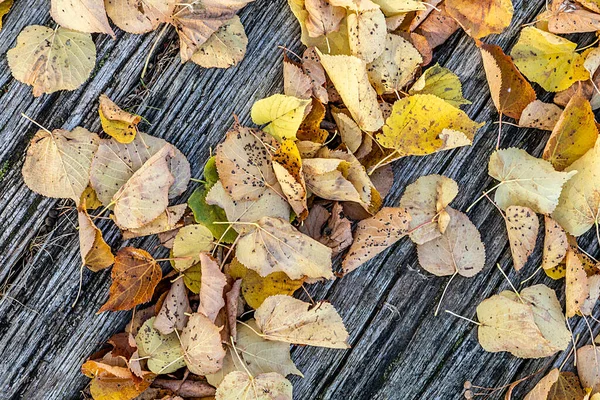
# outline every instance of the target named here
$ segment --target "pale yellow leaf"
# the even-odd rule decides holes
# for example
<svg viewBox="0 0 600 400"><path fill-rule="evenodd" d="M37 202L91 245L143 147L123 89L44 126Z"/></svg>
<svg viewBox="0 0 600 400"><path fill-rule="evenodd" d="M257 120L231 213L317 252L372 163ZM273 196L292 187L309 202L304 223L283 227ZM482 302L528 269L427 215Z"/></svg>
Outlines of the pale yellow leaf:
<svg viewBox="0 0 600 400"><path fill-rule="evenodd" d="M243 26L238 16L234 16L231 20L227 22L209 37L207 41L200 45L191 57L191 61L205 68L228 68L237 64L244 58L246 51L248 40Z"/></svg>
<svg viewBox="0 0 600 400"><path fill-rule="evenodd" d="M50 14L56 23L65 28L81 32L92 33L98 32L108 34L115 38L115 34L109 24L105 8L104 0L51 0Z"/></svg>
<svg viewBox="0 0 600 400"><path fill-rule="evenodd" d="M222 366L222 361L225 356L225 352L222 346L221 341L220 329L211 322L205 315L198 313L194 313L189 318L187 325L180 335L180 340L185 362L190 372L199 375L205 375L217 372Z"/></svg>
<svg viewBox="0 0 600 400"><path fill-rule="evenodd" d="M184 271L200 261L202 252L209 251L213 249L213 236L210 230L205 226L201 224L193 224L184 227L179 230L175 238L173 245L174 268L180 271Z"/></svg>

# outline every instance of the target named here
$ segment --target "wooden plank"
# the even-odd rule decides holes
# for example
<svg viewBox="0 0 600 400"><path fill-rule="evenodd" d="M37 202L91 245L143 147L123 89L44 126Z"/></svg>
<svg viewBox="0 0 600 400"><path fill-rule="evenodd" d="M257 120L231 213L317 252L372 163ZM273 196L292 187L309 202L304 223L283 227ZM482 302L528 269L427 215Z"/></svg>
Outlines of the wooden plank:
<svg viewBox="0 0 600 400"><path fill-rule="evenodd" d="M144 88L138 77L157 33L141 36L119 33L117 42L103 36L96 37L99 63L92 79L78 90L34 99L26 86L12 80L5 58L0 59L0 110L0 166L8 166L0 184L0 253L4 255L0 278L4 284L0 301L0 398L47 399L77 398L89 380L79 373L80 364L112 334L123 329L131 313L94 313L108 296L109 272L83 272L83 291L75 308L71 307L77 293L80 263L73 212L57 208L66 203L40 197L25 187L20 173L27 142L36 129L19 116L22 111L49 128L83 126L98 132L97 97L104 91L119 103L132 107L151 122L146 131L174 143L190 158L193 176L199 176L210 149L220 141L236 115L245 123L253 101L281 90L281 45L300 51L299 30L285 0L258 0L240 12L250 40L248 55L240 65L228 70L206 70L190 64L180 65L174 32L161 39ZM293 378L296 398L457 399L467 378L480 385L500 386L539 369L561 364L564 353L549 360L524 361L504 354L486 354L477 343L475 327L445 314L432 316L448 278L436 278L419 269L414 246L407 239L343 279L309 288L315 299L329 299L341 313L351 334L352 349L344 351L306 347L294 348L293 356L306 378ZM407 185L423 174L440 173L458 180L461 191L452 206L463 211L481 191L492 183L484 166L495 145L497 126L489 123L480 132L473 147L395 162L396 182L385 204L395 205ZM469 213L486 242L487 268L474 279L456 278L449 289L442 307L470 317L479 301L508 286L494 266L498 262L507 270L512 263L501 217L489 203L482 202ZM479 55L471 40L460 32L434 53L437 60L459 74L464 83L465 96L473 101L466 111L479 122L498 119L488 93ZM50 24L47 0L33 0L26 4L18 1L0 33L0 54L13 46L16 36L26 24ZM508 50L515 41L521 24L533 20L545 2L515 1L516 16L508 32L489 39ZM537 131L518 129L504 125L502 146L517 146L539 156L548 135ZM153 239L139 239L128 242L150 250L157 258L166 256ZM539 250L520 274L508 273L514 283L534 272L540 258ZM39 235L51 210L63 212L49 235ZM109 243L116 249L123 245L117 232L101 222ZM563 294L562 285L539 275L531 283L546 282ZM576 333L586 332L581 320L574 328ZM536 379L522 386L530 388Z"/></svg>

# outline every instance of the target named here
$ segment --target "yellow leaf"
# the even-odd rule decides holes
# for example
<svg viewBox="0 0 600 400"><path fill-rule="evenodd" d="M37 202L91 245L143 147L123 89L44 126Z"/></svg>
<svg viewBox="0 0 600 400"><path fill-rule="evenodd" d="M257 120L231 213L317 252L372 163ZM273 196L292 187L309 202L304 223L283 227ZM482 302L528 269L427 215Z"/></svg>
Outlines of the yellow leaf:
<svg viewBox="0 0 600 400"><path fill-rule="evenodd" d="M566 275L566 268L564 264L560 264L556 266L549 269L544 269L544 271L548 277L549 277L554 280L558 280L565 277Z"/></svg>
<svg viewBox="0 0 600 400"><path fill-rule="evenodd" d="M563 110L555 104L551 103L545 103L539 100L535 100L525 107L519 120L519 126L552 131L558 121Z"/></svg>
<svg viewBox="0 0 600 400"><path fill-rule="evenodd" d="M331 4L326 0L305 0L304 5L308 14L305 23L306 30L310 36L315 38L335 32L339 30L341 21L346 17L346 11L343 7L339 7Z"/></svg>
<svg viewBox="0 0 600 400"><path fill-rule="evenodd" d="M133 141L137 132L137 124L141 121L141 117L137 115L131 114L123 110L118 106L107 96L104 94L100 96L99 103L100 103L98 111L104 132L111 136L121 143L129 143Z"/></svg>
<svg viewBox="0 0 600 400"><path fill-rule="evenodd" d="M216 397L220 400L236 400L240 399L249 400L292 400L292 384L283 376L275 372L263 373L253 377L242 371L232 371L224 377L217 390Z"/></svg>
<svg viewBox="0 0 600 400"><path fill-rule="evenodd" d="M105 2L106 11L113 23L126 32L138 34L149 32L155 29L162 23L166 23L175 10L178 0L141 0L137 1L125 0L111 0Z"/></svg>
<svg viewBox="0 0 600 400"><path fill-rule="evenodd" d="M348 13L347 19L350 50L352 54L368 63L372 62L382 54L386 47L386 39L387 33L385 17L381 10L377 8L372 10L353 12Z"/></svg>
<svg viewBox="0 0 600 400"><path fill-rule="evenodd" d="M449 15L458 21L468 35L474 38L480 38L495 33L500 33L510 25L514 11L511 0L482 0L475 2L468 0L445 0L445 8Z"/></svg>
<svg viewBox="0 0 600 400"><path fill-rule="evenodd" d="M565 90L578 81L584 81L590 79L589 73L584 67L584 58L575 51L577 44L548 32L543 31L534 27L526 27L522 30L518 41L512 49L511 54L515 64L528 79L539 84L547 91L554 92Z"/></svg>
<svg viewBox="0 0 600 400"><path fill-rule="evenodd" d="M95 225L87 212L85 199L78 208L79 237L80 243L80 253L84 264L91 270L95 272L108 267L114 263L114 257L110 247L104 240L101 231Z"/></svg>
<svg viewBox="0 0 600 400"><path fill-rule="evenodd" d="M386 148L395 149L400 156L419 155L425 155L457 146L446 141L442 135L447 134L453 137L462 135L462 139L456 144L461 145L470 144L476 132L483 124L474 122L462 111L434 95L424 95L418 94L401 99L395 102L392 111L392 115L387 119L383 129L383 133L377 136L379 143Z"/></svg>
<svg viewBox="0 0 600 400"><path fill-rule="evenodd" d="M202 252L209 251L213 248L213 236L208 228L201 224L193 224L184 227L179 230L175 238L173 245L174 268L180 271L184 271L200 261Z"/></svg>
<svg viewBox="0 0 600 400"><path fill-rule="evenodd" d="M273 154L272 158L274 171L283 192L292 208L298 217L303 220L308 213L306 186L302 169L302 160L298 149L293 139L285 139Z"/></svg>
<svg viewBox="0 0 600 400"><path fill-rule="evenodd" d="M586 273L582 263L578 256L573 250L568 250L566 258L566 286L565 290L566 296L566 310L565 314L568 319L580 313L580 309L587 297L589 291L587 274Z"/></svg>
<svg viewBox="0 0 600 400"><path fill-rule="evenodd" d="M518 271L523 267L534 250L539 228L539 221L536 214L529 207L515 206L506 207L505 215L503 215L506 225L508 237L510 245L514 268Z"/></svg>
<svg viewBox="0 0 600 400"><path fill-rule="evenodd" d="M296 136L299 141L310 141L321 144L326 142L329 134L327 130L319 128L326 114L326 109L322 102L313 97L312 101L310 111L303 120L296 135Z"/></svg>
<svg viewBox="0 0 600 400"><path fill-rule="evenodd" d="M223 360L226 354L221 343L220 329L204 315L200 313L194 313L189 318L187 325L180 335L180 340L185 362L190 372L199 375L205 375L214 373L221 369Z"/></svg>
<svg viewBox="0 0 600 400"><path fill-rule="evenodd" d="M25 27L17 38L17 45L7 52L8 63L13 76L21 82L33 86L33 94L36 98L45 93L49 94L61 90L75 90L88 79L94 67L96 58L96 48L91 35L59 27L55 30L47 27L35 25Z"/></svg>
<svg viewBox="0 0 600 400"><path fill-rule="evenodd" d="M545 216L545 232L543 250L542 268L546 270L555 270L551 272L554 276L561 274L555 269L564 258L566 256L568 248L568 243L566 233L558 223L548 216Z"/></svg>
<svg viewBox="0 0 600 400"><path fill-rule="evenodd" d="M87 210L94 210L102 206L102 204L98 198L96 193L94 189L89 185L88 185L81 195L79 202L81 204L85 202Z"/></svg>
<svg viewBox="0 0 600 400"><path fill-rule="evenodd" d="M228 68L236 64L242 60L246 52L248 40L243 26L237 15L227 22L211 35L208 40L198 47L198 49L192 54L191 60L195 63L206 68Z"/></svg>
<svg viewBox="0 0 600 400"><path fill-rule="evenodd" d="M0 0L0 30L2 27L2 19L4 15L8 14L14 2L14 0Z"/></svg>
<svg viewBox="0 0 600 400"><path fill-rule="evenodd" d="M139 356L147 360L147 364L150 371L157 374L168 374L176 371L186 365L183 356L177 333L173 332L167 335L163 335L153 326L156 319L157 318L153 317L145 321L135 337L135 341L139 352Z"/></svg>
<svg viewBox="0 0 600 400"><path fill-rule="evenodd" d="M459 107L460 105L471 104L471 102L463 97L462 85L457 75L448 69L437 64L427 69L423 73L410 89L408 94L431 94L443 99L455 107Z"/></svg>
<svg viewBox="0 0 600 400"><path fill-rule="evenodd" d="M306 108L311 102L310 100L293 97L280 94L276 94L266 98L255 102L251 110L251 115L253 122L259 125L269 124L262 129L279 140L296 138L296 134L304 117Z"/></svg>
<svg viewBox="0 0 600 400"><path fill-rule="evenodd" d="M88 33L105 33L110 35L115 39L116 37L108 21L104 1L102 0L51 0L50 14L56 23L65 28Z"/></svg>

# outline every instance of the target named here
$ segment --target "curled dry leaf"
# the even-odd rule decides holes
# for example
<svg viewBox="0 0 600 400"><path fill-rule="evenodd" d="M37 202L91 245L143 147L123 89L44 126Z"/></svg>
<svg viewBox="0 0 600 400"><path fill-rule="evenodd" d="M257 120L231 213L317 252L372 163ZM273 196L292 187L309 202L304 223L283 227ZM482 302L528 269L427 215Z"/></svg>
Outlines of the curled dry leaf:
<svg viewBox="0 0 600 400"><path fill-rule="evenodd" d="M182 278L175 280L172 284L161 307L159 312L154 321L152 326L160 333L164 335L170 334L176 330L180 331L184 329L187 324L188 318L187 314L191 314L192 310L190 306L185 283Z"/></svg>
<svg viewBox="0 0 600 400"><path fill-rule="evenodd" d="M342 263L342 267L345 274L354 270L383 251L403 237L408 233L411 219L407 209L403 208L398 208L384 207L373 217L360 221L355 231L354 240L349 250Z"/></svg>
<svg viewBox="0 0 600 400"><path fill-rule="evenodd" d="M414 155L425 155L459 146L470 145L476 132L482 125L471 120L464 112L432 94L417 94L399 100L394 103L392 114L387 120L383 128L383 133L377 136L379 143L386 148L394 149L399 157Z"/></svg>
<svg viewBox="0 0 600 400"><path fill-rule="evenodd" d="M549 269L556 267L565 257L569 246L565 232L559 224L551 218L545 215L545 232L543 249L542 268Z"/></svg>
<svg viewBox="0 0 600 400"><path fill-rule="evenodd" d="M566 272L565 281L566 287L565 291L566 295L566 317L570 318L579 313L589 293L588 278L582 262L576 253L571 249L567 252L566 259Z"/></svg>
<svg viewBox="0 0 600 400"><path fill-rule="evenodd" d="M495 33L502 33L510 24L514 11L511 0L484 0L474 3L468 0L445 0L445 8L449 15L459 22L467 34L476 39Z"/></svg>
<svg viewBox="0 0 600 400"><path fill-rule="evenodd" d="M312 81L310 76L303 71L302 67L287 58L287 56L284 56L283 69L283 77L284 93L286 96L290 96L301 99L309 99L312 94Z"/></svg>
<svg viewBox="0 0 600 400"><path fill-rule="evenodd" d="M131 229L123 232L123 239L126 240L137 237L157 234L170 231L179 228L183 225L182 219L187 208L186 203L169 207L155 219L139 228Z"/></svg>
<svg viewBox="0 0 600 400"><path fill-rule="evenodd" d="M208 317L211 322L215 322L218 312L225 306L224 295L224 289L227 284L227 279L221 270L217 260L205 252L200 253L201 275L201 284L199 296L200 300L198 311Z"/></svg>
<svg viewBox="0 0 600 400"><path fill-rule="evenodd" d="M190 316L187 325L181 334L180 338L185 362L190 372L199 375L205 375L217 372L222 367L222 361L225 356L225 352L222 346L221 341L220 329L211 322L205 315L199 313L195 313Z"/></svg>
<svg viewBox="0 0 600 400"><path fill-rule="evenodd" d="M81 370L83 374L92 379L90 386L90 392L93 398L95 399L134 398L146 390L153 381L150 379L137 379L127 367L107 364L102 360L88 360L82 365Z"/></svg>
<svg viewBox="0 0 600 400"><path fill-rule="evenodd" d="M39 130L31 140L22 170L23 178L27 186L32 190L47 197L60 198L71 198L78 203L89 182L92 158L97 150L99 140L98 135L78 126L73 131L57 130L51 132L44 130Z"/></svg>
<svg viewBox="0 0 600 400"><path fill-rule="evenodd" d="M467 215L448 207L447 211L450 218L446 231L440 236L417 246L419 264L422 268L435 275L440 276L452 275L456 273L466 277L472 277L483 269L485 262L485 247L481 240L480 233L470 220Z"/></svg>
<svg viewBox="0 0 600 400"><path fill-rule="evenodd" d="M289 296L281 295L268 297L259 308L255 311L254 316L257 325L263 338L289 343L343 349L350 347L347 342L349 336L341 318L332 305L326 302L321 302L312 306L302 301Z"/></svg>
<svg viewBox="0 0 600 400"><path fill-rule="evenodd" d="M598 129L596 125L595 117L590 104L588 100L576 93L570 100L553 129L552 134L548 140L544 149L543 158L551 162L557 171L562 171L584 155L587 151L593 148L598 137Z"/></svg>
<svg viewBox="0 0 600 400"><path fill-rule="evenodd" d="M213 249L213 236L209 229L201 224L194 224L183 227L179 230L175 238L173 246L174 268L180 271L184 271L200 261L202 252L209 251Z"/></svg>
<svg viewBox="0 0 600 400"><path fill-rule="evenodd" d="M232 371L223 380L216 391L215 400L236 400L240 399L253 400L292 400L292 384L280 374L273 372L258 375L254 377L250 376L245 372L237 371Z"/></svg>
<svg viewBox="0 0 600 400"><path fill-rule="evenodd" d="M329 102L327 91L324 87L326 80L325 70L321 64L315 47L309 47L304 52L302 56L302 68L305 74L310 78L313 96L321 102L325 104Z"/></svg>
<svg viewBox="0 0 600 400"><path fill-rule="evenodd" d="M56 23L65 28L81 32L92 33L98 32L108 34L115 38L115 34L109 24L103 0L51 0L50 14Z"/></svg>
<svg viewBox="0 0 600 400"><path fill-rule="evenodd" d="M518 41L512 49L511 54L515 64L528 79L539 84L547 91L555 92L565 90L577 81L584 81L590 78L588 71L583 67L584 60L582 56L575 52L577 45L566 39L533 27L526 27L522 30Z"/></svg>
<svg viewBox="0 0 600 400"><path fill-rule="evenodd" d="M33 86L33 96L38 97L45 93L49 94L61 90L75 90L87 80L93 70L96 59L96 48L90 34L78 32L65 28L59 27L55 29L37 25L32 25L24 28L17 38L17 45L7 52L8 65L14 77L21 82Z"/></svg>
<svg viewBox="0 0 600 400"><path fill-rule="evenodd" d="M100 309L98 313L108 311L128 310L140 304L150 301L154 292L155 287L160 281L162 277L162 271L159 265L149 253L143 250L130 247L125 247L117 253L111 274L112 282L110 289L110 295L108 300Z"/></svg>
<svg viewBox="0 0 600 400"><path fill-rule="evenodd" d="M471 102L463 97L462 85L457 75L448 69L437 64L427 69L423 73L412 86L409 91L409 94L429 94L434 95L446 101L455 107L467 104L471 104Z"/></svg>
<svg viewBox="0 0 600 400"><path fill-rule="evenodd" d="M155 29L162 23L167 22L174 11L177 3L177 0L106 0L105 3L107 13L113 23L126 32L138 34L149 32Z"/></svg>
<svg viewBox="0 0 600 400"><path fill-rule="evenodd" d="M102 127L105 132L116 140L121 143L129 143L133 141L137 132L137 124L141 121L141 117L137 115L131 114L123 110L117 105L106 95L102 94L99 99L99 108L98 110Z"/></svg>
<svg viewBox="0 0 600 400"><path fill-rule="evenodd" d="M280 144L279 148L274 152L272 157L273 169L279 183L284 194L293 210L300 220L304 219L308 213L306 184L304 178L302 167L302 162L300 153L293 139L284 139Z"/></svg>
<svg viewBox="0 0 600 400"><path fill-rule="evenodd" d="M166 374L174 372L186 365L184 359L178 336L175 332L165 335L160 333L153 325L155 321L155 316L144 322L137 334L135 340L139 352L139 356L146 359L148 367L154 374Z"/></svg>
<svg viewBox="0 0 600 400"><path fill-rule="evenodd" d="M557 205L563 186L576 172L557 172L548 161L537 159L521 149L513 148L496 150L490 157L488 168L489 175L501 182L495 194L495 202L504 210L511 205L517 205L530 208L536 213L549 214L553 212Z"/></svg>
<svg viewBox="0 0 600 400"><path fill-rule="evenodd" d="M538 16L538 21L547 21L548 32L562 34L588 32L593 32L600 29L600 15L590 11L568 0L559 0L550 2L547 11Z"/></svg>
<svg viewBox="0 0 600 400"><path fill-rule="evenodd" d="M525 107L519 120L519 126L552 131L553 130L561 115L562 109L556 105L551 103L545 103L539 100L535 100Z"/></svg>
<svg viewBox="0 0 600 400"><path fill-rule="evenodd" d="M114 258L110 246L104 241L101 230L96 227L91 218L87 213L85 199L78 208L79 237L80 245L80 252L82 259L84 265L94 272L107 268L114 263Z"/></svg>
<svg viewBox="0 0 600 400"><path fill-rule="evenodd" d="M173 397L162 397L158 396L146 398L138 398L134 400L153 400L157 399L166 400L182 400L182 397L202 398L214 396L215 392L214 388L203 381L197 380L184 380L162 379L158 378L152 382L152 386L158 388L163 388L169 390L169 396L174 395L178 395Z"/></svg>
<svg viewBox="0 0 600 400"><path fill-rule="evenodd" d="M333 278L331 256L332 252L330 248L299 232L288 222L280 218L264 217L255 223L255 229L240 237L236 249L236 256L243 265L257 272L262 276L266 276L271 273L279 271L284 272L292 279L298 279L304 276L312 278L324 278L329 279Z"/></svg>
<svg viewBox="0 0 600 400"><path fill-rule="evenodd" d="M352 232L352 222L344 216L342 204L335 202L331 211L331 215L326 222L326 226L324 223L320 229L322 233L315 239L331 248L334 256L342 252L351 245L353 241Z"/></svg>
<svg viewBox="0 0 600 400"><path fill-rule="evenodd" d="M254 103L251 110L251 115L253 122L259 125L269 124L262 129L279 140L288 139L294 139L304 117L306 108L311 102L310 100L297 98L296 97L279 94L275 94L267 98L262 99Z"/></svg>
<svg viewBox="0 0 600 400"><path fill-rule="evenodd" d="M379 8L347 13L347 22L348 42L352 55L361 59L368 63L372 62L380 56L386 48L387 27L384 14Z"/></svg>
<svg viewBox="0 0 600 400"><path fill-rule="evenodd" d="M242 279L236 279L234 283L230 285L230 289L225 293L225 303L226 308L227 324L230 332L230 336L232 337L234 341L237 341L237 317L240 316L243 310L243 301L240 303L241 293Z"/></svg>
<svg viewBox="0 0 600 400"><path fill-rule="evenodd" d="M244 58L246 51L248 40L243 25L237 15L228 21L209 37L208 40L198 47L191 57L191 61L205 68L228 68L237 64Z"/></svg>
<svg viewBox="0 0 600 400"><path fill-rule="evenodd" d="M518 271L525 265L529 257L533 252L536 242L539 229L539 221L534 211L527 207L517 206L508 206L503 216L506 224L507 232L510 245L514 268Z"/></svg>

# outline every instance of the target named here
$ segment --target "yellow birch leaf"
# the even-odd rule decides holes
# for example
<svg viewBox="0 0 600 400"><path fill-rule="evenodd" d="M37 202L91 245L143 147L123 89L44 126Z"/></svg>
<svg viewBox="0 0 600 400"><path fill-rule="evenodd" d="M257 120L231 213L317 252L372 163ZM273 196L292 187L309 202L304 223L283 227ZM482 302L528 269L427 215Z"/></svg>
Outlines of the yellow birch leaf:
<svg viewBox="0 0 600 400"><path fill-rule="evenodd" d="M515 206L506 207L505 215L503 215L506 225L508 237L510 245L514 268L518 271L523 267L534 250L539 228L539 222L537 216L534 211L527 207Z"/></svg>
<svg viewBox="0 0 600 400"><path fill-rule="evenodd" d="M205 375L214 373L221 369L224 358L226 354L221 343L220 329L204 315L200 313L193 313L189 318L188 323L180 335L181 346L185 362L190 372L199 375Z"/></svg>
<svg viewBox="0 0 600 400"><path fill-rule="evenodd" d="M457 75L448 69L437 64L427 69L412 86L409 91L409 94L430 94L441 98L455 107L462 105L471 104L471 102L463 97L462 85Z"/></svg>
<svg viewBox="0 0 600 400"><path fill-rule="evenodd" d="M251 111L251 115L253 122L259 125L269 124L262 129L276 138L280 141L284 139L295 139L297 132L304 117L306 107L312 102L307 99L300 99L292 96L288 96L280 94L276 94L258 101L253 104Z"/></svg>
<svg viewBox="0 0 600 400"><path fill-rule="evenodd" d="M352 55L361 59L368 63L372 62L382 54L386 47L387 28L384 15L379 8L370 10L353 12L349 12L347 18L347 24L349 43Z"/></svg>
<svg viewBox="0 0 600 400"><path fill-rule="evenodd" d="M2 18L7 14L8 14L14 2L14 0L1 0L0 3L0 30L2 27Z"/></svg>
<svg viewBox="0 0 600 400"><path fill-rule="evenodd" d="M65 28L87 33L105 33L110 35L115 39L116 37L108 21L104 1L102 0L51 0L50 14L56 23Z"/></svg>
<svg viewBox="0 0 600 400"><path fill-rule="evenodd" d="M84 264L91 270L95 272L106 268L114 263L114 257L110 247L104 240L101 231L95 225L87 212L85 200L78 207L79 238L80 242L80 253Z"/></svg>
<svg viewBox="0 0 600 400"><path fill-rule="evenodd" d="M563 110L555 104L551 103L545 103L539 100L535 100L525 107L521 114L519 121L519 126L552 131L553 130L561 115Z"/></svg>
<svg viewBox="0 0 600 400"><path fill-rule="evenodd" d="M300 153L293 139L284 139L279 147L273 154L272 158L274 171L283 192L292 208L300 220L303 220L308 214L306 186L302 169L302 162Z"/></svg>
<svg viewBox="0 0 600 400"><path fill-rule="evenodd" d="M156 374L167 374L172 373L186 366L177 333L173 332L167 335L163 335L153 326L156 319L157 318L153 317L145 321L135 337L135 341L139 352L139 356L147 359L148 370Z"/></svg>
<svg viewBox="0 0 600 400"><path fill-rule="evenodd" d="M567 253L568 247L568 243L566 234L562 227L558 223L548 216L545 216L545 232L543 249L542 268L549 270L555 268L563 260Z"/></svg>
<svg viewBox="0 0 600 400"><path fill-rule="evenodd" d="M244 28L238 16L237 15L227 22L209 37L207 41L200 45L191 57L191 61L205 68L228 68L237 64L244 58L246 51L248 40Z"/></svg>
<svg viewBox="0 0 600 400"><path fill-rule="evenodd" d="M467 34L474 38L478 39L491 34L503 32L510 24L514 12L513 5L511 0L481 0L475 3L469 0L445 0L445 8L449 15L456 19L463 28Z"/></svg>
<svg viewBox="0 0 600 400"><path fill-rule="evenodd" d="M105 0L106 11L113 23L123 30L130 33L140 34L152 31L158 27L161 23L167 22L175 10L178 0Z"/></svg>
<svg viewBox="0 0 600 400"><path fill-rule="evenodd" d="M587 274L586 273L582 263L578 256L573 250L568 250L566 257L566 287L565 291L566 295L566 317L570 318L578 314L586 299L589 291Z"/></svg>
<svg viewBox="0 0 600 400"><path fill-rule="evenodd" d="M96 193L94 189L93 189L89 184L81 195L80 199L79 204L85 202L87 210L94 210L102 206L102 204L98 198Z"/></svg>
<svg viewBox="0 0 600 400"><path fill-rule="evenodd" d="M102 94L99 99L99 108L98 110L102 127L105 132L116 140L121 143L129 143L133 141L137 132L137 124L141 121L141 117L137 115L131 114L123 110L112 101L109 97L104 94Z"/></svg>

